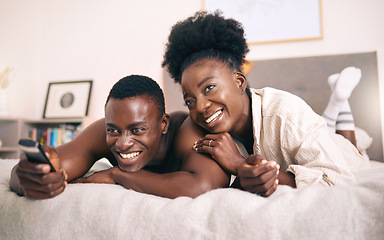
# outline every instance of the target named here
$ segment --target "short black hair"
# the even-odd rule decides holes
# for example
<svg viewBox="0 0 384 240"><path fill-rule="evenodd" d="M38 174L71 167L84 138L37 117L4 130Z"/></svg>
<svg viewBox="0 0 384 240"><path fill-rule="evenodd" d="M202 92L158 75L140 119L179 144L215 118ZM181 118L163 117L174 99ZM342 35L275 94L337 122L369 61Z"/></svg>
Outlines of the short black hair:
<svg viewBox="0 0 384 240"><path fill-rule="evenodd" d="M177 23L173 26L166 45L166 49L161 67L166 67L171 76L177 83L181 83L181 77L182 73L187 67L196 62L203 59L215 59L220 60L227 65L228 68L241 72L240 68L244 61L246 53L249 51L244 34L244 30L241 23L231 18L225 19L218 10L211 14L204 11L195 12L195 15Z"/></svg>
<svg viewBox="0 0 384 240"><path fill-rule="evenodd" d="M109 99L113 98L114 99L119 99L123 100L123 99L137 96L141 96L143 95L147 96L149 101L153 102L157 105L161 118L165 113L165 104L164 95L162 90L156 81L148 77L140 75L130 75L121 79L113 85L112 89L111 89L107 98L106 104L108 103Z"/></svg>

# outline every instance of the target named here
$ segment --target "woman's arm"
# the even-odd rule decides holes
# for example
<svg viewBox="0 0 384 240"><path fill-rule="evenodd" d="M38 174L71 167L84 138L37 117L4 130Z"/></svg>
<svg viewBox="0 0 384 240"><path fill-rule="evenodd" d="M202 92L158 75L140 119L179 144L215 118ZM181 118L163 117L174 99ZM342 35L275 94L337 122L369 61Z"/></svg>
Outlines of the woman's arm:
<svg viewBox="0 0 384 240"><path fill-rule="evenodd" d="M276 190L278 183L287 185L294 186L294 178L293 174L283 172L279 173L280 166L274 161L268 161L262 156L253 154L244 159L237 148L230 134L226 133L221 133L219 134L208 134L195 143L194 148L197 152L210 154L221 166L224 169L228 172L237 176L232 186L241 189L267 197L271 195Z"/></svg>

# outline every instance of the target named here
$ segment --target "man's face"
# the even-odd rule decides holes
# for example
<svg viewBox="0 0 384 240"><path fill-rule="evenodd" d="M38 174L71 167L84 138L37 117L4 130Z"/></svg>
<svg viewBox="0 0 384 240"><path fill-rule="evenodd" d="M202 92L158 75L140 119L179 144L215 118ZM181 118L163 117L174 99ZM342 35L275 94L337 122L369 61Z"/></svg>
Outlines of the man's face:
<svg viewBox="0 0 384 240"><path fill-rule="evenodd" d="M106 142L117 161L120 169L127 172L136 172L142 168L157 156L162 139L162 135L166 133L168 125L168 119L165 117L159 117L159 111L156 104L149 100L147 96L143 95L124 99L123 100L110 98L106 105L105 110L106 132Z"/></svg>

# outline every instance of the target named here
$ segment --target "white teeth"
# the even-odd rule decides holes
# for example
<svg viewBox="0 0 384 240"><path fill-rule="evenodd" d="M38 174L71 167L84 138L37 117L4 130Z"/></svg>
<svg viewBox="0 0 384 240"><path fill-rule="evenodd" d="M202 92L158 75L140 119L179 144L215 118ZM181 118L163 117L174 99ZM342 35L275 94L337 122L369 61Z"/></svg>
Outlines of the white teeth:
<svg viewBox="0 0 384 240"><path fill-rule="evenodd" d="M120 153L120 155L121 157L127 159L129 159L137 156L141 153L139 152L136 152L127 154Z"/></svg>
<svg viewBox="0 0 384 240"><path fill-rule="evenodd" d="M205 120L207 124L208 124L214 120L216 118L222 113L222 110L220 110L218 111L207 119Z"/></svg>

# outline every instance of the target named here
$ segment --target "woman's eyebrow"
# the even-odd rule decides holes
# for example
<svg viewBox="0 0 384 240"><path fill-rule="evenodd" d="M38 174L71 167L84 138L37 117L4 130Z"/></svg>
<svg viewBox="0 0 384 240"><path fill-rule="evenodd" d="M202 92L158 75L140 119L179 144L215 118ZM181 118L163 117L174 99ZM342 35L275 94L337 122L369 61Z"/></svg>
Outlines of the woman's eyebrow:
<svg viewBox="0 0 384 240"><path fill-rule="evenodd" d="M201 82L196 85L199 87L200 87L206 82L211 79L213 79L213 76L209 76L205 78L204 78Z"/></svg>
<svg viewBox="0 0 384 240"><path fill-rule="evenodd" d="M205 78L202 80L202 81L197 84L197 85L199 88L206 82L214 78L213 76L209 76ZM187 93L183 95L183 97L184 99L188 97L189 94Z"/></svg>

